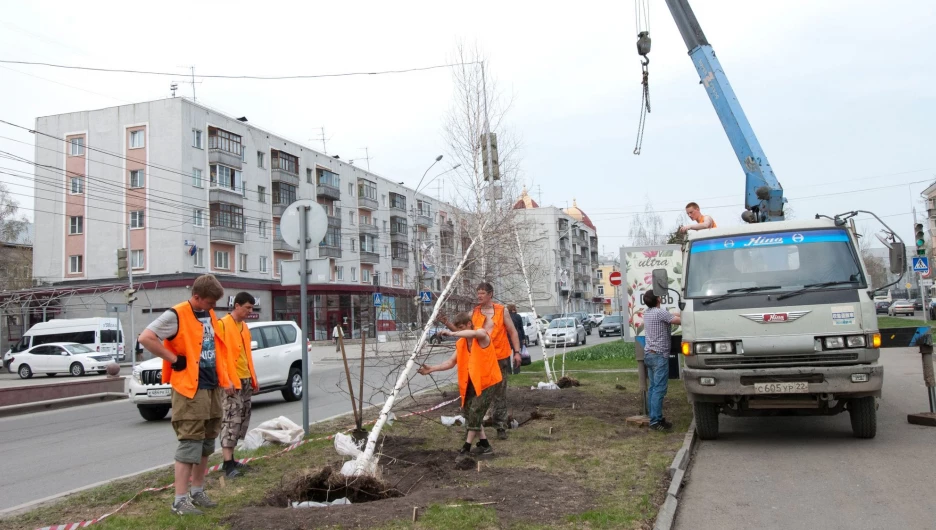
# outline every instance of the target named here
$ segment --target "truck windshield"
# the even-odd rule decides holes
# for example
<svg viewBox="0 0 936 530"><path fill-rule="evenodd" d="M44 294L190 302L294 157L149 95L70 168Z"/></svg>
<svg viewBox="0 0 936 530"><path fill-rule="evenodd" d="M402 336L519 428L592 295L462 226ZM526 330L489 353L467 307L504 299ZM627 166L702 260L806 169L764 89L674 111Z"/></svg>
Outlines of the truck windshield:
<svg viewBox="0 0 936 530"><path fill-rule="evenodd" d="M742 296L746 290L756 292L759 287L770 288L760 292L779 293L802 289L811 285L836 282L830 289L853 288L864 288L866 284L847 232L841 229L821 229L798 232L781 232L745 235L732 238L717 238L692 241L686 275L686 297L691 298L703 298L735 293Z"/></svg>

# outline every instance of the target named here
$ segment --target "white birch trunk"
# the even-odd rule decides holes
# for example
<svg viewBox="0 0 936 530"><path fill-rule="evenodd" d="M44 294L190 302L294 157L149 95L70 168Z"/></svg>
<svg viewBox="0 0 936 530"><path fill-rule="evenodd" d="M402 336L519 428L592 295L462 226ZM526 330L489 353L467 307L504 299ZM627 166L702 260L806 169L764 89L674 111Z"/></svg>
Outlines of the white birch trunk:
<svg viewBox="0 0 936 530"><path fill-rule="evenodd" d="M354 475L364 474L369 475L374 475L376 470L376 462L374 455L378 438L382 429L386 423L390 412L401 390L406 384L418 353L426 341L429 329L429 325L425 325L412 353L403 369L391 394L387 399L375 424L368 437L366 446L363 452L356 458ZM433 311L427 323L434 322L443 304L449 296L469 257L477 239L473 239L458 266L434 306Z"/></svg>
<svg viewBox="0 0 936 530"><path fill-rule="evenodd" d="M515 225L514 230L518 251L522 274L527 287L528 299L532 312L537 315L533 300L533 295L532 286L527 271L519 233ZM538 338L538 342L543 352L544 364L547 378L547 382L552 383L554 382L552 371L546 353L546 348L544 342L544 338L540 328L538 320L534 320Z"/></svg>

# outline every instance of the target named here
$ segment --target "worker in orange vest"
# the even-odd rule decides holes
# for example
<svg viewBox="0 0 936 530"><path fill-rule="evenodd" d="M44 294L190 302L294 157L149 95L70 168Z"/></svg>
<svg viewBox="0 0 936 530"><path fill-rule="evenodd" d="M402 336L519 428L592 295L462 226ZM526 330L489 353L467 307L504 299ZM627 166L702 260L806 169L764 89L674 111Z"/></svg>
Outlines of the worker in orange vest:
<svg viewBox="0 0 936 530"><path fill-rule="evenodd" d="M493 453L483 428L483 419L493 400L495 388L503 380L496 353L489 335L484 328L475 329L471 314L463 312L458 314L451 324L457 331L442 330L439 335L458 337L455 353L446 361L434 366L422 365L418 373L424 376L438 371L445 371L457 366L458 370L458 382L462 406L466 419L467 437L459 455L467 455L473 452L478 455L489 455ZM477 447L472 451L471 444L478 438Z"/></svg>
<svg viewBox="0 0 936 530"><path fill-rule="evenodd" d="M200 276L193 282L191 298L173 307L162 314L144 330L139 339L145 348L163 360L162 382L171 384L172 425L179 442L175 455L175 497L171 507L172 513L183 516L204 514L199 508L211 508L218 505L203 492L208 458L215 450L215 443L222 426L222 393L232 394L236 391L229 378L225 355L216 355L216 342L223 340L213 308L225 292L217 278L210 274Z"/></svg>
<svg viewBox="0 0 936 530"><path fill-rule="evenodd" d="M687 215L695 224L685 225L680 227L679 230L682 234L690 230L699 230L713 228L718 228L714 220L711 216L702 215L698 204L694 202L691 202L686 205L685 210Z"/></svg>

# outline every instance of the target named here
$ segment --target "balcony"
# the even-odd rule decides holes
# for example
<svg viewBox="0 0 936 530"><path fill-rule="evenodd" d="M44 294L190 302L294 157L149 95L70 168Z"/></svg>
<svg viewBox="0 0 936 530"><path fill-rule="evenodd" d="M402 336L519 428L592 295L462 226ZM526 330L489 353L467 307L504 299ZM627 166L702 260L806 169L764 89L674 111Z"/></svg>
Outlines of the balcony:
<svg viewBox="0 0 936 530"><path fill-rule="evenodd" d="M454 234L454 223L450 220L440 223L440 234Z"/></svg>
<svg viewBox="0 0 936 530"><path fill-rule="evenodd" d="M394 256L391 260L391 266L394 268L408 268L408 257L398 257Z"/></svg>
<svg viewBox="0 0 936 530"><path fill-rule="evenodd" d="M408 237L406 233L401 231L391 231L390 235L390 239L392 243L408 243Z"/></svg>
<svg viewBox="0 0 936 530"><path fill-rule="evenodd" d="M209 202L214 203L215 202L235 205L241 207L243 207L244 198L242 193L236 190L230 188L217 186L211 186L209 190Z"/></svg>
<svg viewBox="0 0 936 530"><path fill-rule="evenodd" d="M319 245L319 258L342 258L342 252L340 248L336 247L323 245Z"/></svg>
<svg viewBox="0 0 936 530"><path fill-rule="evenodd" d="M376 237L379 233L379 229L376 225L372 224L363 224L363 223L359 225L359 233L364 234L368 234L373 235Z"/></svg>
<svg viewBox="0 0 936 530"><path fill-rule="evenodd" d="M572 239L573 243L578 245L583 248L587 247L588 245L586 238L583 237L579 235L573 235Z"/></svg>
<svg viewBox="0 0 936 530"><path fill-rule="evenodd" d="M327 218L327 226L330 228L341 228L342 224L341 217L339 216L333 216L329 215Z"/></svg>
<svg viewBox="0 0 936 530"><path fill-rule="evenodd" d="M210 238L212 242L221 242L228 243L243 244L245 240L244 230L227 227L222 227L212 226L210 229Z"/></svg>
<svg viewBox="0 0 936 530"><path fill-rule="evenodd" d="M560 248L559 253L561 258L563 258L568 259L571 255L570 250L566 248Z"/></svg>
<svg viewBox="0 0 936 530"><path fill-rule="evenodd" d="M300 182L299 175L280 168L274 167L271 171L273 182L283 182L294 186L298 186Z"/></svg>
<svg viewBox="0 0 936 530"><path fill-rule="evenodd" d="M274 237L273 246L273 251L293 252L296 250L286 244L286 243L282 238L278 237Z"/></svg>
<svg viewBox="0 0 936 530"><path fill-rule="evenodd" d="M288 203L279 202L277 203L273 203L272 208L272 215L275 217L281 217L286 209L289 205Z"/></svg>
<svg viewBox="0 0 936 530"><path fill-rule="evenodd" d="M340 189L336 186L320 183L316 187L316 196L328 199L335 200L340 200Z"/></svg>
<svg viewBox="0 0 936 530"><path fill-rule="evenodd" d="M425 227L427 228L432 226L432 220L431 216L417 211L417 214L415 218L415 222L417 226Z"/></svg>
<svg viewBox="0 0 936 530"><path fill-rule="evenodd" d="M240 169L242 167L243 149L240 136L220 129L209 128L208 145L209 164L219 163L231 167Z"/></svg>
<svg viewBox="0 0 936 530"><path fill-rule="evenodd" d="M380 260L380 257L378 253L361 251L360 254L360 259L361 263L375 264L379 264Z"/></svg>
<svg viewBox="0 0 936 530"><path fill-rule="evenodd" d="M374 211L379 210L379 202L375 199L369 197L359 196L358 199L358 208L367 210Z"/></svg>

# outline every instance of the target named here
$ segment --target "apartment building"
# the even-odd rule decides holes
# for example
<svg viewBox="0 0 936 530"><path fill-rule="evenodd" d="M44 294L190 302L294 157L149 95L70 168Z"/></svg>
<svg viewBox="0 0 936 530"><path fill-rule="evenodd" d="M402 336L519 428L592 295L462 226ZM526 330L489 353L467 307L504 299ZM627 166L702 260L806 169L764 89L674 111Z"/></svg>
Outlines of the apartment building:
<svg viewBox="0 0 936 530"><path fill-rule="evenodd" d="M620 272L620 267L618 262L614 260L599 256L597 270L596 296L602 298L602 307L601 312L607 315L620 311L621 303L620 293L618 291L618 287L611 284L609 279L611 272Z"/></svg>
<svg viewBox="0 0 936 530"><path fill-rule="evenodd" d="M207 272L218 276L229 295L246 289L260 300L257 319L299 319L299 288L281 285L282 262L297 256L280 235L280 219L287 205L298 199L312 199L322 205L327 215L327 234L318 246L318 256L329 261L330 281L309 285L311 339L328 340L335 323L342 323L347 334L374 336L374 321L383 330L393 331L399 323L416 321L413 300L419 277L423 289L438 291L451 273L447 268L461 252L467 237L461 214L451 206L382 177L250 123L246 117L236 117L182 97L114 107L37 118L35 198L37 244L34 251L33 276L58 289L89 290L116 283L116 249L127 247L134 280L142 289L135 307L135 334L167 307L187 298L192 279ZM75 318L102 313L105 301L122 302L119 290L102 296L99 304L51 303L44 317ZM375 309L372 294L381 292L385 305ZM220 300L219 309L226 310L227 300Z"/></svg>
<svg viewBox="0 0 936 530"><path fill-rule="evenodd" d="M574 311L593 313L604 312L605 295L599 294L600 283L598 273L599 262L597 229L585 212L580 209L574 198L572 207L564 209L551 206L540 207L524 189L519 200L513 205L516 215L516 220L524 235L525 256L532 281L534 303L538 314L545 314ZM522 278L516 273L503 277L505 296L525 310L529 310L527 290Z"/></svg>

